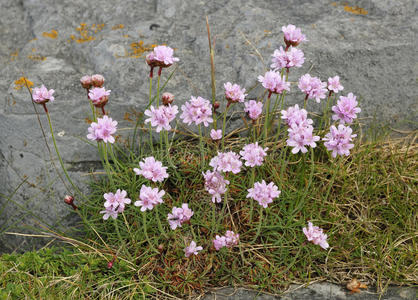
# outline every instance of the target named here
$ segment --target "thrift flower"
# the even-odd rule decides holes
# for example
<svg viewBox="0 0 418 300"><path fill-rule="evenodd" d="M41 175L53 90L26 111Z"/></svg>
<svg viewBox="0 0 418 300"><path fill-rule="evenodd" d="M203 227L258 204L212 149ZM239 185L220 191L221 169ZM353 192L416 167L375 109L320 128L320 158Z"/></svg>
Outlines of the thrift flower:
<svg viewBox="0 0 418 300"><path fill-rule="evenodd" d="M318 245L324 249L328 249L329 245L327 241L327 235L323 233L322 229L316 226L315 226L310 222L308 222L308 228L304 227L303 232L309 241L316 245Z"/></svg>
<svg viewBox="0 0 418 300"><path fill-rule="evenodd" d="M153 49L153 52L149 53L146 57L146 60L148 64L152 67L161 67L163 68L171 66L173 63L179 61L179 58L173 56L174 52L175 51L171 48L166 46L161 45L163 46L158 46Z"/></svg>
<svg viewBox="0 0 418 300"><path fill-rule="evenodd" d="M91 88L92 84L92 80L91 76L87 75L83 76L80 80L80 84L81 82L82 87L88 90Z"/></svg>
<svg viewBox="0 0 418 300"><path fill-rule="evenodd" d="M223 236L216 235L215 239L213 240L213 244L216 250L219 251L221 248L226 246L226 238L227 237Z"/></svg>
<svg viewBox="0 0 418 300"><path fill-rule="evenodd" d="M240 102L240 103L244 102L245 96L247 96L247 94L245 94L245 89L240 87L238 84L232 84L229 82L228 82L224 84L225 92L225 96L229 103L230 102L234 102L232 103Z"/></svg>
<svg viewBox="0 0 418 300"><path fill-rule="evenodd" d="M239 173L242 165L239 155L231 151L229 152L222 153L218 152L218 155L212 158L209 164L212 167L216 170L224 172L231 172L235 174Z"/></svg>
<svg viewBox="0 0 418 300"><path fill-rule="evenodd" d="M357 107L358 103L356 100L356 95L355 97L352 93L348 93L347 97L341 96L340 97L337 103L337 105L332 107L332 111L335 113L332 117L333 120L340 120L340 123L343 124L347 123L350 124L354 121L352 120L358 117L356 114L361 112L361 108Z"/></svg>
<svg viewBox="0 0 418 300"><path fill-rule="evenodd" d="M169 222L170 226L171 229L174 230L178 227L182 227L182 224L190 220L194 213L193 212L188 206L188 204L184 203L183 203L181 208L174 207L172 208L172 212L171 214L169 213L167 218Z"/></svg>
<svg viewBox="0 0 418 300"><path fill-rule="evenodd" d="M325 99L327 90L326 88L327 84L316 77L312 77L308 74L304 74L299 80L298 85L301 91L305 93L307 98L305 99L315 99L317 103L320 103L321 99Z"/></svg>
<svg viewBox="0 0 418 300"><path fill-rule="evenodd" d="M172 106L169 103L167 106L165 105L155 108L152 106L144 112L145 115L150 117L145 120L145 123L151 123L151 126L156 127L157 127L156 132L160 132L163 129L167 130L171 130L170 122L173 120L178 112L178 108L176 105Z"/></svg>
<svg viewBox="0 0 418 300"><path fill-rule="evenodd" d="M301 33L301 29L291 24L287 25L289 26L284 26L283 25L282 30L284 34L284 40L287 46L296 46L300 43L307 40L304 34Z"/></svg>
<svg viewBox="0 0 418 300"><path fill-rule="evenodd" d="M105 80L103 76L99 74L94 74L96 75L92 75L91 78L92 85L95 87L97 87L101 88L103 85Z"/></svg>
<svg viewBox="0 0 418 300"><path fill-rule="evenodd" d="M280 47L280 49L276 49L272 55L273 56L272 61L271 68L275 70L281 69L284 68L297 67L301 67L304 62L304 55L303 51L300 50L292 47L287 51L283 50L283 47Z"/></svg>
<svg viewBox="0 0 418 300"><path fill-rule="evenodd" d="M329 91L333 91L334 93L338 93L338 92L343 90L344 88L340 83L339 76L334 76L336 77L328 78L328 89Z"/></svg>
<svg viewBox="0 0 418 300"><path fill-rule="evenodd" d="M264 77L260 75L258 77L259 82L261 82L264 88L265 88L271 93L281 94L284 90L290 91L290 83L285 81L286 80L282 78L280 73L271 70L267 72L266 72L264 76Z"/></svg>
<svg viewBox="0 0 418 300"><path fill-rule="evenodd" d="M248 194L246 198L251 198L255 200L262 206L265 208L267 208L269 204L273 202L273 199L279 196L281 192L273 182L271 182L267 185L265 181L263 179L262 182L257 182L255 183L253 188L248 189Z"/></svg>
<svg viewBox="0 0 418 300"><path fill-rule="evenodd" d="M192 96L190 100L184 104L181 108L183 112L180 118L183 119L183 122L189 125L194 122L196 126L202 123L206 127L213 122L212 115L212 110L211 105L209 101L201 97L194 97Z"/></svg>
<svg viewBox="0 0 418 300"><path fill-rule="evenodd" d="M189 246L184 249L185 255L185 257L188 257L192 255L197 255L199 251L201 251L203 248L201 246L197 246L196 243L197 242L192 241Z"/></svg>
<svg viewBox="0 0 418 300"><path fill-rule="evenodd" d="M323 140L326 141L324 144L329 151L332 151L332 157L336 157L338 155L344 155L349 156L349 150L355 146L352 142L353 138L357 136L356 134L352 134L352 129L339 123L338 128L334 125L330 127L330 132L326 134Z"/></svg>
<svg viewBox="0 0 418 300"><path fill-rule="evenodd" d="M114 121L106 115L102 117L104 118L98 118L97 123L93 121L88 129L89 135L88 133L87 138L91 140L102 141L106 143L108 142L111 143L115 143L115 138L111 135L116 132L117 126L117 121Z"/></svg>
<svg viewBox="0 0 418 300"><path fill-rule="evenodd" d="M126 190L122 190L118 189L115 194L111 193L105 193L104 196L105 200L104 206L107 210L107 208L113 208L114 210L118 209L120 213L121 212L125 209L125 204L130 204L131 200L128 198L126 198L127 194Z"/></svg>
<svg viewBox="0 0 418 300"><path fill-rule="evenodd" d="M316 142L320 140L320 136L313 136L313 126L304 124L299 125L293 124L288 130L289 134L289 137L287 141L287 145L293 147L292 152L294 154L298 153L300 150L302 153L306 153L308 151L306 147L307 146L314 148L316 147ZM313 120L307 119L311 121Z"/></svg>
<svg viewBox="0 0 418 300"><path fill-rule="evenodd" d="M140 200L135 202L134 204L135 206L139 206L141 207L141 211L152 210L155 206L164 202L162 198L165 194L164 190L159 191L158 188L154 188L143 185L142 186L140 192L139 198Z"/></svg>
<svg viewBox="0 0 418 300"><path fill-rule="evenodd" d="M146 158L142 161L139 163L140 169L136 168L132 169L137 175L141 175L145 177L145 178L153 181L154 182L161 182L165 179L169 177L168 173L166 172L167 168L168 167L163 167L161 162L160 161L156 161L154 157L151 156Z"/></svg>
<svg viewBox="0 0 418 300"><path fill-rule="evenodd" d="M292 126L294 124L298 126L303 124L305 125L309 125L313 123L313 121L312 120L307 118L308 115L306 110L304 109L300 109L298 105L299 104L294 105L296 106L290 107L286 110L282 110L281 113L281 118L287 121L288 126Z"/></svg>
<svg viewBox="0 0 418 300"><path fill-rule="evenodd" d="M53 102L54 101L54 97L52 96L55 91L52 89L48 90L43 84L41 87L35 87L32 94L33 102L37 103L38 104L44 104L48 102L49 101Z"/></svg>
<svg viewBox="0 0 418 300"><path fill-rule="evenodd" d="M89 98L96 107L103 107L108 101L108 97L110 94L111 90L107 90L107 92L104 87L95 87L89 90Z"/></svg>
<svg viewBox="0 0 418 300"><path fill-rule="evenodd" d="M239 234L236 234L232 231L226 231L226 232L225 236L222 236L216 235L215 239L213 241L214 246L217 251L219 251L222 247L226 247L230 248L238 244L239 240Z"/></svg>
<svg viewBox="0 0 418 300"><path fill-rule="evenodd" d="M118 216L118 211L116 210L112 207L108 207L104 210L99 212L102 214L104 214L103 217L104 220L106 220L110 217L113 217L111 218L116 219Z"/></svg>
<svg viewBox="0 0 418 300"><path fill-rule="evenodd" d="M227 190L226 186L229 184L229 181L224 178L222 174L217 171L211 171L209 170L205 172L207 173L202 173L204 177L205 181L205 188L212 196L212 202L215 203L220 203L221 201L221 195L225 193Z"/></svg>
<svg viewBox="0 0 418 300"><path fill-rule="evenodd" d="M220 129L218 130L212 129L210 133L210 135L213 141L214 140L218 140L222 139L222 130Z"/></svg>
<svg viewBox="0 0 418 300"><path fill-rule="evenodd" d="M250 167L261 166L263 163L264 157L268 154L265 152L269 149L267 148L263 148L257 144L259 143L257 142L255 143L246 145L240 153L240 154L245 161L245 165Z"/></svg>
<svg viewBox="0 0 418 300"><path fill-rule="evenodd" d="M162 94L162 101L164 105L168 105L172 103L174 100L174 95L172 93L166 92Z"/></svg>
<svg viewBox="0 0 418 300"><path fill-rule="evenodd" d="M252 120L257 120L261 114L262 112L263 107L263 103L262 102L258 102L254 100L250 100L250 101L245 103L245 111L249 116Z"/></svg>

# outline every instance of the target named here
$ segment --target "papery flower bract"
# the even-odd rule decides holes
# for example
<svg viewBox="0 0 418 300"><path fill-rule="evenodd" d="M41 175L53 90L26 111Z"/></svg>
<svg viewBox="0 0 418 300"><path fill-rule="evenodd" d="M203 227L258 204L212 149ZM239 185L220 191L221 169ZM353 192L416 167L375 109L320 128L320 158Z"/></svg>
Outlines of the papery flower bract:
<svg viewBox="0 0 418 300"><path fill-rule="evenodd" d="M328 249L329 245L327 241L327 235L323 233L323 230L317 226L313 226L312 222L308 222L308 226L307 228L305 227L302 229L304 233L308 240L309 241L316 245L318 245L324 249Z"/></svg>
<svg viewBox="0 0 418 300"><path fill-rule="evenodd" d="M146 58L147 63L152 67L169 67L175 62L179 61L179 58L173 56L174 52L175 51L171 48L167 46L162 45L160 46L154 47L152 52L147 55Z"/></svg>
<svg viewBox="0 0 418 300"><path fill-rule="evenodd" d="M105 193L103 196L105 199L104 207L107 208L111 207L115 210L118 209L120 213L121 212L125 209L125 204L130 204L131 200L125 196L127 196L127 191L118 189L115 194L111 193Z"/></svg>
<svg viewBox="0 0 418 300"><path fill-rule="evenodd" d="M167 172L167 167L163 167L162 163L160 161L156 161L154 157L151 156L146 158L142 161L139 164L140 168L134 168L133 170L137 175L141 175L145 177L145 178L153 181L154 182L160 182L165 181L163 180L169 177L169 176Z"/></svg>
<svg viewBox="0 0 418 300"><path fill-rule="evenodd" d="M287 46L296 46L300 43L307 40L304 34L301 33L301 29L291 24L290 24L286 26L282 26L282 30L284 34L284 40Z"/></svg>
<svg viewBox="0 0 418 300"><path fill-rule="evenodd" d="M154 188L143 185L142 186L140 192L139 198L140 200L135 202L134 204L135 206L139 206L141 207L141 211L152 210L155 206L164 202L162 198L165 194L164 190L159 191L158 188Z"/></svg>
<svg viewBox="0 0 418 300"><path fill-rule="evenodd" d="M103 87L95 87L89 90L89 98L95 106L100 107L104 106L108 101L108 97L110 94L111 90L107 90Z"/></svg>
<svg viewBox="0 0 418 300"><path fill-rule="evenodd" d="M189 125L194 122L196 126L202 123L206 127L213 122L212 115L212 110L211 105L209 101L201 97L195 97L191 96L191 99L182 106L181 108L183 112L180 117L183 121L185 123Z"/></svg>
<svg viewBox="0 0 418 300"><path fill-rule="evenodd" d="M32 96L33 102L37 103L38 104L44 104L48 102L49 101L53 102L54 101L54 97L52 96L55 91L52 89L48 90L43 84L41 87L36 87L33 89Z"/></svg>
<svg viewBox="0 0 418 300"><path fill-rule="evenodd" d="M88 133L87 138L91 140L102 141L106 143L108 142L111 143L115 143L115 138L111 135L116 132L117 126L117 121L113 121L112 119L105 115L103 118L99 118L97 119L97 123L93 121L88 129L89 135Z"/></svg>
<svg viewBox="0 0 418 300"><path fill-rule="evenodd" d="M318 78L316 77L311 77L309 74L305 74L299 79L298 86L302 92L304 92L308 97L308 99L315 99L317 103L320 103L321 99L324 99L326 96L327 88L326 90L327 83L323 82Z"/></svg>
<svg viewBox="0 0 418 300"><path fill-rule="evenodd" d="M192 255L197 255L199 251L203 250L204 249L200 246L197 246L196 242L192 241L191 242L189 246L188 246L184 249L185 255L185 257L188 257Z"/></svg>
<svg viewBox="0 0 418 300"><path fill-rule="evenodd" d="M222 139L222 131L221 129L217 130L213 129L210 131L210 135L213 141L214 140L218 140Z"/></svg>
<svg viewBox="0 0 418 300"><path fill-rule="evenodd" d="M239 173L241 169L242 165L242 162L238 154L231 151L227 152L223 152L225 153L218 152L218 155L212 158L209 164L212 167L216 170L224 172L231 172L235 174Z"/></svg>
<svg viewBox="0 0 418 300"><path fill-rule="evenodd" d="M113 217L111 218L116 219L118 216L118 211L116 210L115 210L112 206L108 207L104 210L99 212L102 214L104 214L103 217L104 220L107 220L109 217Z"/></svg>
<svg viewBox="0 0 418 300"><path fill-rule="evenodd" d="M280 49L276 49L272 55L272 61L271 68L275 70L284 68L297 67L301 67L304 62L304 55L303 51L292 47L288 51L284 51L283 47L280 47Z"/></svg>
<svg viewBox="0 0 418 300"><path fill-rule="evenodd" d="M262 83L263 87L267 89L269 92L273 93L280 94L285 90L290 91L290 83L285 81L286 80L282 78L280 73L270 70L265 73L264 77L260 75L258 77L258 81Z"/></svg>
<svg viewBox="0 0 418 300"><path fill-rule="evenodd" d="M340 81L339 76L336 76L328 78L328 90L335 92L333 93L338 93L338 92L343 90L344 88L340 83Z"/></svg>
<svg viewBox="0 0 418 300"><path fill-rule="evenodd" d="M328 151L332 151L332 157L336 158L337 155L344 155L349 156L349 150L355 146L352 142L353 138L357 136L356 134L352 134L352 129L339 123L338 128L334 125L330 127L330 132L326 134L323 139L325 142L324 144Z"/></svg>
<svg viewBox="0 0 418 300"><path fill-rule="evenodd" d="M189 208L187 203L183 203L181 208L173 207L172 209L172 213L169 213L167 218L169 222L170 226L171 229L174 230L178 227L182 227L182 223L189 221L193 215L193 211Z"/></svg>
<svg viewBox="0 0 418 300"><path fill-rule="evenodd" d="M92 84L92 80L91 76L87 75L86 75L82 77L81 76L80 82L83 88L87 89L87 90L91 88Z"/></svg>
<svg viewBox="0 0 418 300"><path fill-rule="evenodd" d="M227 191L227 187L226 187L229 183L229 181L224 178L222 174L217 171L211 171L209 170L205 172L207 173L202 173L204 177L205 181L205 188L212 196L212 202L215 203L220 203L221 201L221 195L225 193Z"/></svg>
<svg viewBox="0 0 418 300"><path fill-rule="evenodd" d="M350 124L354 121L352 120L358 117L357 116L356 114L361 112L361 108L357 107L358 103L356 100L356 96L353 95L353 93L348 93L347 97L341 96L340 97L337 103L337 105L332 107L332 111L335 113L332 117L333 120L340 120L341 124L345 124L346 123Z"/></svg>
<svg viewBox="0 0 418 300"><path fill-rule="evenodd" d="M225 92L225 96L228 101L233 102L244 102L245 96L247 96L247 94L245 94L245 89L240 87L238 84L232 84L229 82L228 82L224 84Z"/></svg>
<svg viewBox="0 0 418 300"><path fill-rule="evenodd" d="M258 142L250 144L249 144L245 146L244 147L242 151L240 151L240 154L245 161L245 165L250 167L261 166L263 163L264 157L268 154L265 152L269 149L268 148L264 148L258 145Z"/></svg>
<svg viewBox="0 0 418 300"><path fill-rule="evenodd" d="M271 182L267 185L264 179L262 182L257 182L255 183L253 188L248 189L248 193L246 197L251 198L255 200L262 206L265 208L267 208L269 204L273 202L273 199L279 196L281 192L273 182Z"/></svg>
<svg viewBox="0 0 418 300"><path fill-rule="evenodd" d="M222 247L226 247L226 240L225 236L222 236L216 235L215 239L213 240L213 244L216 250L219 251Z"/></svg>
<svg viewBox="0 0 418 300"><path fill-rule="evenodd" d="M246 102L244 111L247 113L252 120L257 120L261 114L262 112L263 107L263 103L262 102L258 102L254 100L249 100L251 101Z"/></svg>
<svg viewBox="0 0 418 300"><path fill-rule="evenodd" d="M94 74L96 75L92 75L91 78L92 85L96 87L102 87L104 83L105 80L103 76L99 74Z"/></svg>
<svg viewBox="0 0 418 300"><path fill-rule="evenodd" d="M154 108L154 106L152 106L144 112L145 115L150 117L145 120L145 123L151 123L151 126L156 127L156 132L160 132L163 129L167 130L171 130L170 122L173 120L178 112L178 108L176 105L172 106L169 103L168 105L164 105L157 108Z"/></svg>

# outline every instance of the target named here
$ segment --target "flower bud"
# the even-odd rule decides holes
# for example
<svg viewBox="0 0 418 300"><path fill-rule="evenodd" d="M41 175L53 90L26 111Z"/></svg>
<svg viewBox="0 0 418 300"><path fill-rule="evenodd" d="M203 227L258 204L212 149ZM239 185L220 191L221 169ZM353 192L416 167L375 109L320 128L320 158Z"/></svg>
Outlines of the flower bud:
<svg viewBox="0 0 418 300"><path fill-rule="evenodd" d="M92 83L93 86L98 87L102 87L104 83L105 80L103 76L99 74L96 74L91 77Z"/></svg>
<svg viewBox="0 0 418 300"><path fill-rule="evenodd" d="M72 206L72 207L75 211L78 207L74 204L74 197L69 195L66 195L64 198L64 202L69 205Z"/></svg>
<svg viewBox="0 0 418 300"><path fill-rule="evenodd" d="M170 93L166 92L164 93L163 93L162 97L162 101L164 105L168 106L169 104L173 103L174 99L174 95Z"/></svg>
<svg viewBox="0 0 418 300"><path fill-rule="evenodd" d="M80 80L80 82L83 88L88 89L90 89L92 85L92 77L88 75L83 76Z"/></svg>
<svg viewBox="0 0 418 300"><path fill-rule="evenodd" d="M220 107L220 103L217 101L215 101L213 105L214 111L215 111Z"/></svg>

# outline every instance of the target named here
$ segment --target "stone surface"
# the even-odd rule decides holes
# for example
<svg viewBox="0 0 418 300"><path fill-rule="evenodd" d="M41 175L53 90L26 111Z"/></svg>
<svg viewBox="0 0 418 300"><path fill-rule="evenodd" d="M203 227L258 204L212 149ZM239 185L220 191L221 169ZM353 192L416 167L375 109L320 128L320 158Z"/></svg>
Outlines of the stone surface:
<svg viewBox="0 0 418 300"><path fill-rule="evenodd" d="M301 46L307 59L303 67L291 73L290 80L295 82L300 75L309 72L324 79L339 73L346 92L353 92L361 98L364 122L372 122L373 116L396 127L416 129L418 96L416 55L417 8L415 0L393 1L369 0L343 2L300 0L285 1L265 0L206 0L202 1L162 0L85 1L81 0L2 0L0 12L0 94L2 105L0 109L0 231L22 231L22 226L31 231L30 226L39 226L34 215L49 224L66 224L68 209L62 202L65 190L55 174L37 122L37 116L24 88L16 91L14 81L24 74L37 86L43 83L48 87L56 90L56 102L49 106L56 131L64 134L57 137L63 158L80 184L89 180L84 174L98 158L94 148L77 138L86 136L89 110L84 91L77 80L84 74L101 73L106 77L106 88L113 90L108 107L110 114L120 122L120 128L132 127L131 123L122 121L125 112L133 109L141 112L148 100L148 69L141 51L133 52L132 43L142 42L144 47L164 43L176 49L175 53L181 60L174 76L166 88L175 95L178 103L182 103L193 95L198 95L211 99L210 69L205 22L205 14L209 17L215 45L217 86L217 97L221 100L223 83L227 81L240 83L248 89L255 86L257 75L262 74L268 66L273 50L283 44L281 26L291 23L300 26L310 41ZM0 238L0 251L11 251L17 248L26 249L36 245L36 241L3 234ZM294 88L287 101L291 104L302 101L303 96ZM40 117L50 143L45 116L41 112ZM250 96L255 97L263 91L258 87L251 91ZM313 104L308 109L314 110L320 107ZM13 194L12 201L6 197ZM162 75L167 79L168 71ZM13 193L22 181L20 188ZM80 23L86 24L82 29Z"/></svg>

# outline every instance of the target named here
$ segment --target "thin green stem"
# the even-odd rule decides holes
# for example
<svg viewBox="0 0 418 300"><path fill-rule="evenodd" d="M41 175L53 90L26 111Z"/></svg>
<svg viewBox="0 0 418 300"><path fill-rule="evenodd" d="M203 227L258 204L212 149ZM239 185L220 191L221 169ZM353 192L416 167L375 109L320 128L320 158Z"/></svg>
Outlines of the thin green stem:
<svg viewBox="0 0 418 300"><path fill-rule="evenodd" d="M205 155L203 143L203 137L201 128L201 124L200 123L198 127L199 131L199 144L201 155L201 168L203 171L205 164Z"/></svg>
<svg viewBox="0 0 418 300"><path fill-rule="evenodd" d="M255 167L251 168L251 170L250 185L248 185L252 188L254 186L255 178ZM250 213L249 224L252 224L253 218L254 201L250 201Z"/></svg>
<svg viewBox="0 0 418 300"><path fill-rule="evenodd" d="M229 109L230 105L230 103L229 101L224 112L223 118L222 131L222 136L221 147L222 151L224 148L224 144L226 132L225 133L226 129L226 123L227 113Z"/></svg>
<svg viewBox="0 0 418 300"><path fill-rule="evenodd" d="M270 110L271 94L273 93L269 92L266 104L265 118L264 123L264 138L265 142L267 142L268 132L268 126Z"/></svg>

